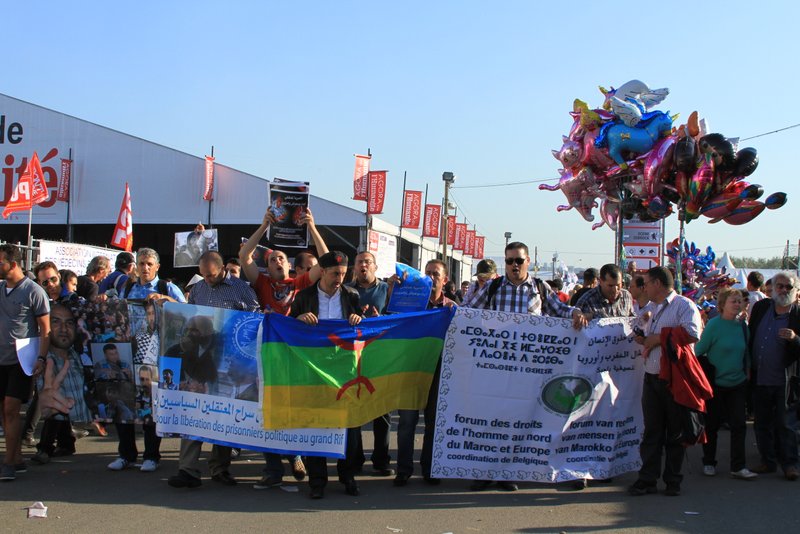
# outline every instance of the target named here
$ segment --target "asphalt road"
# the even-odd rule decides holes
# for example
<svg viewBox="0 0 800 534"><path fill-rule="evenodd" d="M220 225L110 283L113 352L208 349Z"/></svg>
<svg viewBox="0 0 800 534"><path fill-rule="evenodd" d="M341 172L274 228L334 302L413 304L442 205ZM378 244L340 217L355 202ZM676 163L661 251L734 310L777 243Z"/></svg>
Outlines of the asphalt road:
<svg viewBox="0 0 800 534"><path fill-rule="evenodd" d="M433 488L415 476L405 488L393 488L392 478L359 477L361 496L347 496L336 479L334 461L329 462L331 480L323 500L309 500L307 483L298 483L288 474L283 487L257 491L251 486L261 475L263 460L260 454L245 452L230 469L240 482L236 487L224 487L210 480L206 471L201 488L181 491L167 486L166 479L177 471L178 439L165 439L162 444L162 461L159 471L144 474L137 469L109 472L105 466L117 456L113 425L109 437L88 437L78 441L76 456L55 459L46 466L31 466L13 482L0 484L0 532L216 532L423 533L668 532L800 532L800 481L790 483L779 474L763 475L751 483L730 479L727 468L727 432L722 431L719 473L715 478L702 476L701 448L689 449L682 496L670 498L661 494L630 498L625 488L637 478L633 472L605 484L593 482L587 490L576 492L558 486L523 484L519 492L469 492L469 481L447 480ZM27 519L26 506L40 500L49 507L46 519ZM748 428L748 458L751 466L757 459L752 430ZM371 432L364 431L365 448L371 445ZM421 446L421 427L416 446ZM29 458L34 449L24 451Z"/></svg>

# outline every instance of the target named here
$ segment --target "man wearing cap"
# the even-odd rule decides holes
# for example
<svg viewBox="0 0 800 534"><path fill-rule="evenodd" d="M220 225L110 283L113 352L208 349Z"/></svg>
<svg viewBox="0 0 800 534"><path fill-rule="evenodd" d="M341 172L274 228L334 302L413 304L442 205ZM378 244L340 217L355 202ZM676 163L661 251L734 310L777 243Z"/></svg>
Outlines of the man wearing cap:
<svg viewBox="0 0 800 534"><path fill-rule="evenodd" d="M495 262L490 259L484 259L479 262L477 266L476 281L471 284L468 289L462 300L462 306L471 307L474 302L488 286L488 282L497 278L497 267Z"/></svg>
<svg viewBox="0 0 800 534"><path fill-rule="evenodd" d="M136 262L134 256L129 252L122 252L118 254L115 264L115 271L106 276L99 284L99 294L107 294L108 291L113 289L116 292L111 296L117 296L121 294L122 289L134 270Z"/></svg>
<svg viewBox="0 0 800 534"><path fill-rule="evenodd" d="M357 291L343 284L347 269L348 258L343 252L332 251L322 255L318 260L323 274L317 283L297 293L291 308L289 315L309 325L317 325L320 319L346 319L352 326L361 323L363 313ZM360 447L360 427L347 429L345 458L337 461L337 470L340 482L344 484L346 493L352 496L359 496L359 488L354 478L358 468L357 454ZM312 499L322 499L328 479L326 458L314 456L306 460L309 477L310 495Z"/></svg>

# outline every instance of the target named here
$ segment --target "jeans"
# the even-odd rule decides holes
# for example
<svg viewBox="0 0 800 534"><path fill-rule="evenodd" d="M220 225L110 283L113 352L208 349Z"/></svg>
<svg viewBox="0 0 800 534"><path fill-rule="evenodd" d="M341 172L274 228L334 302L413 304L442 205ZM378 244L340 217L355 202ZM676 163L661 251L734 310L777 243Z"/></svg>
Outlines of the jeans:
<svg viewBox="0 0 800 534"><path fill-rule="evenodd" d="M778 462L784 470L789 467L796 467L798 462L798 440L792 424L793 415L787 413L786 406L786 388L782 386L761 386L757 385L754 389L753 395L754 413L754 424L757 446L761 457L762 463L771 468L777 467Z"/></svg>
<svg viewBox="0 0 800 534"><path fill-rule="evenodd" d="M417 424L419 420L419 410L398 410L399 418L397 433L398 448L397 473L411 476L413 473L413 462L414 446ZM431 472L433 448L433 441L435 430L436 409L438 401L439 379L441 364L441 358L436 368L429 392L427 401L424 411L424 429L422 449L420 459L420 464L423 477L428 478Z"/></svg>
<svg viewBox="0 0 800 534"><path fill-rule="evenodd" d="M745 468L746 411L747 381L733 387L724 387L718 386L714 388L714 397L707 402L706 429L707 442L703 446L703 464L715 466L718 435L718 431L723 420L727 420L730 427L730 471L735 472Z"/></svg>
<svg viewBox="0 0 800 534"><path fill-rule="evenodd" d="M661 469L662 448L667 452L662 477L667 485L680 485L682 480L681 469L684 453L684 448L681 442L682 431L679 407L674 401L666 382L659 379L657 375L645 373L642 402L644 429L640 450L642 466L639 472L639 480L648 483L654 483L658 480Z"/></svg>
<svg viewBox="0 0 800 534"><path fill-rule="evenodd" d="M115 425L119 439L118 452L120 457L131 463L136 462L138 455L138 450L136 444L135 425L131 423L116 423ZM144 438L144 447L143 460L151 460L158 463L161 457L160 450L161 437L157 436L155 424L143 424Z"/></svg>

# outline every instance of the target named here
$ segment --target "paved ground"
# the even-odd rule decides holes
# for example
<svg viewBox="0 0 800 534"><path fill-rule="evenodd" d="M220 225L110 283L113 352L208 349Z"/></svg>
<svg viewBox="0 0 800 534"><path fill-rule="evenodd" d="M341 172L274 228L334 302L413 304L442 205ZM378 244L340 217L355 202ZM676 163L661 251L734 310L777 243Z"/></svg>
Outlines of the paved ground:
<svg viewBox="0 0 800 534"><path fill-rule="evenodd" d="M800 482L788 482L778 474L762 476L755 483L731 480L726 469L727 443L721 453L720 473L714 478L702 476L699 447L689 451L682 497L667 497L662 494L633 498L624 489L636 479L633 473L577 493L554 486L523 484L519 492L469 492L467 481L448 480L438 487L429 487L419 478L413 478L405 489L392 487L391 478L358 477L362 492L358 498L346 495L336 481L334 462L330 462L331 481L323 501L309 500L307 485L287 476L285 488L256 491L251 485L259 478L263 462L259 454L244 453L230 469L240 482L236 487L223 487L205 477L201 489L180 491L167 486L166 479L177 470L178 439L163 440L161 468L153 474L132 470L110 473L105 466L116 457L116 440L112 433L108 438L90 437L78 441L76 456L56 459L46 466L32 466L14 482L0 484L0 532L214 532L237 531L245 532L402 533L529 533L605 531L614 532L800 532ZM24 507L41 500L49 507L47 519L27 519ZM749 459L756 461L751 429L747 430ZM371 431L364 432L365 447L371 443ZM728 433L722 432L721 441L728 442Z"/></svg>

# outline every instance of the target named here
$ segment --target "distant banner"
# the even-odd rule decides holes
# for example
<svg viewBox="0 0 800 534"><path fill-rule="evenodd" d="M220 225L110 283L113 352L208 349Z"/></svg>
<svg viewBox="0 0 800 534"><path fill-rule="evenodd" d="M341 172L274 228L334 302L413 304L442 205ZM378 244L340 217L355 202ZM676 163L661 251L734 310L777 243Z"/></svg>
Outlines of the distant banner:
<svg viewBox="0 0 800 534"><path fill-rule="evenodd" d="M455 241L456 231L456 218L453 214L447 217L447 245L454 245Z"/></svg>
<svg viewBox="0 0 800 534"><path fill-rule="evenodd" d="M369 236L368 251L374 256L377 268L375 275L379 278L387 278L395 274L395 268L397 252L397 237L380 232L369 230Z"/></svg>
<svg viewBox="0 0 800 534"><path fill-rule="evenodd" d="M474 249L473 258L479 260L484 258L484 252L485 236L476 236L474 245Z"/></svg>
<svg viewBox="0 0 800 534"><path fill-rule="evenodd" d="M306 225L301 222L309 205L309 184L302 182L288 182L277 179L269 185L270 211L277 221L270 225L268 239L271 244L277 248L299 248L304 249L309 247L308 229Z"/></svg>
<svg viewBox="0 0 800 534"><path fill-rule="evenodd" d="M209 201L213 200L214 180L214 156L205 156L205 180L204 189L203 200Z"/></svg>
<svg viewBox="0 0 800 534"><path fill-rule="evenodd" d="M383 213L383 209L386 192L387 171L383 170L381 171L369 171L368 176L369 192L367 202L368 202L367 211L368 214L379 214Z"/></svg>
<svg viewBox="0 0 800 534"><path fill-rule="evenodd" d="M454 249L463 251L465 250L465 246L467 227L466 223L456 223L455 226Z"/></svg>
<svg viewBox="0 0 800 534"><path fill-rule="evenodd" d="M69 202L69 198L71 173L72 160L61 158L61 170L57 193L57 201Z"/></svg>
<svg viewBox="0 0 800 534"><path fill-rule="evenodd" d="M71 270L77 273L84 273L92 258L99 256L103 256L108 258L111 265L115 264L119 251L88 245L40 240L38 262L51 261L55 263L59 269L66 269Z"/></svg>
<svg viewBox="0 0 800 534"><path fill-rule="evenodd" d="M423 237L439 237L441 222L441 206L434 204L427 204L425 207L424 221L423 226Z"/></svg>
<svg viewBox="0 0 800 534"><path fill-rule="evenodd" d="M208 229L201 232L197 231L187 232L176 232L174 240L174 255L173 266L177 268L198 266L200 257L206 252L210 250L214 251L219 250L217 229Z"/></svg>
<svg viewBox="0 0 800 534"><path fill-rule="evenodd" d="M365 201L367 200L368 183L368 176L371 156L355 155L355 167L353 185L354 188L353 199Z"/></svg>
<svg viewBox="0 0 800 534"><path fill-rule="evenodd" d="M643 360L639 346L632 341L632 319L603 319L580 331L574 330L567 319L459 308L448 330L442 362L440 393L437 410L432 477L490 480L556 482L582 478L604 479L637 470L641 464L638 451L643 429L641 403Z"/></svg>
<svg viewBox="0 0 800 534"><path fill-rule="evenodd" d="M264 316L260 314L210 307L168 303L164 307L161 353L159 363L160 381L153 401L158 432L178 434L203 441L253 450L320 456L344 457L344 431L339 429L264 430L258 352L260 347L258 332Z"/></svg>
<svg viewBox="0 0 800 534"><path fill-rule="evenodd" d="M403 213L401 227L415 229L419 228L420 222L420 215L422 199L422 191L415 191L405 190L404 195Z"/></svg>
<svg viewBox="0 0 800 534"><path fill-rule="evenodd" d="M474 255L474 245L476 234L475 230L467 230L465 237L465 243L464 250L465 254L470 255Z"/></svg>

